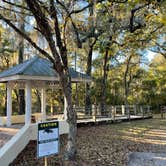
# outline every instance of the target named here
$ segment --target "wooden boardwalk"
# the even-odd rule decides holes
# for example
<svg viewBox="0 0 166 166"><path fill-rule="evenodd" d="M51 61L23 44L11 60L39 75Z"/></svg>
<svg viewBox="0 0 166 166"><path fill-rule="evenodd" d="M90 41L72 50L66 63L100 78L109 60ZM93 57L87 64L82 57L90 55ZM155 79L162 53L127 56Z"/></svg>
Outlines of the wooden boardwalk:
<svg viewBox="0 0 166 166"><path fill-rule="evenodd" d="M123 121L136 120L143 119L152 118L152 115L146 116L135 115L131 115L130 118L130 119L126 116L118 116L114 118L110 117L105 117L93 118L79 119L77 120L77 124L84 124L91 123L106 122L114 122Z"/></svg>

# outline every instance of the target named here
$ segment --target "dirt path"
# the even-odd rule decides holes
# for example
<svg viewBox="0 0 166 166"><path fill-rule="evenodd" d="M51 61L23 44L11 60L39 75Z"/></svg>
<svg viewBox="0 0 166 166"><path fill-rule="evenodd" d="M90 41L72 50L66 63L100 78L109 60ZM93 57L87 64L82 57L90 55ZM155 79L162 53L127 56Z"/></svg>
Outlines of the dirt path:
<svg viewBox="0 0 166 166"><path fill-rule="evenodd" d="M62 154L66 143L66 136L61 136L61 151L60 155L56 156L49 157L48 161L49 161L48 165L68 165L75 166L73 165L82 166L121 166L126 165L128 158L128 154L132 152L143 152L166 153L166 119L163 120L155 118L157 119L152 119L136 121L126 122L116 124L112 124L92 126L87 126L78 128L77 143L78 150L77 157L75 162L71 163L64 162ZM11 165L35 165L35 166L43 164L43 159L36 159L36 141L31 141L30 143L24 150Z"/></svg>

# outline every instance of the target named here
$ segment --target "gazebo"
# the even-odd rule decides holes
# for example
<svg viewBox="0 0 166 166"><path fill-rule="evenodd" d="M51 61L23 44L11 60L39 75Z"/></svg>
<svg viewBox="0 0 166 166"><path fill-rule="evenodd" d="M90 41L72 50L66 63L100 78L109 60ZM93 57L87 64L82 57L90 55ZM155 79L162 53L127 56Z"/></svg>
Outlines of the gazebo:
<svg viewBox="0 0 166 166"><path fill-rule="evenodd" d="M41 92L41 106L42 120L43 122L46 118L46 89L50 87L55 87L59 86L59 77L55 70L54 71L53 66L51 62L44 58L38 57L40 56L36 56L32 58L25 61L24 62L6 70L1 73L0 74L0 83L6 83L7 89L7 114L6 125L9 126L11 125L12 107L12 90L15 88L21 89L25 89L25 124L30 124L31 122L31 114L32 100L31 102L32 94L32 88L38 88ZM83 82L90 82L91 78L87 75L76 71L70 67L69 72L70 70L71 79L72 83ZM64 97L64 119L66 120L67 116L66 107L66 101Z"/></svg>

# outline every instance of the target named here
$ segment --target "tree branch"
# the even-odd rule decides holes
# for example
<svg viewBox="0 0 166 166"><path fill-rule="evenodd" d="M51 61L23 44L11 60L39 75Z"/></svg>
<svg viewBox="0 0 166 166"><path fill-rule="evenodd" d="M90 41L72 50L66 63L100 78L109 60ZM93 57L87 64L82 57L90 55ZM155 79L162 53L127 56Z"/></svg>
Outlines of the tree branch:
<svg viewBox="0 0 166 166"><path fill-rule="evenodd" d="M23 32L12 23L11 21L0 14L0 19L7 23L10 27L11 27L19 34L25 39L35 48L42 54L46 57L52 62L54 62L52 57L44 50L42 49L33 41L32 40L27 34Z"/></svg>
<svg viewBox="0 0 166 166"><path fill-rule="evenodd" d="M76 35L77 45L78 48L82 48L82 43L79 36L78 30L71 16L73 13L71 13L75 11L74 10L71 12L69 12L67 8L63 3L58 0L57 1L57 3L61 5L63 7L67 14L67 16L65 20L69 20L67 19L70 18L71 23L73 27L75 35ZM80 12L84 10L83 9L79 9L82 10ZM85 7L84 11L86 9ZM77 11L78 12L79 14L79 11Z"/></svg>
<svg viewBox="0 0 166 166"><path fill-rule="evenodd" d="M18 4L12 3L10 0L10 2L6 0L2 0L3 2L8 4L12 6L13 6L24 9L30 11L29 9L24 6Z"/></svg>
<svg viewBox="0 0 166 166"><path fill-rule="evenodd" d="M93 3L88 3L90 4L86 6L79 10L72 10L69 14L69 16L73 14L77 14L81 12L82 12L88 8L93 6Z"/></svg>
<svg viewBox="0 0 166 166"><path fill-rule="evenodd" d="M48 43L50 48L55 61L54 62L55 67L58 72L60 72L61 71L63 67L61 63L61 58L57 50L55 45L55 41L54 41L51 27L46 16L43 12L43 9L42 11L40 4L39 6L38 1L26 0L27 5L31 11L33 15L34 16L38 26L39 27L42 34L44 36Z"/></svg>
<svg viewBox="0 0 166 166"><path fill-rule="evenodd" d="M124 3L128 1L129 0L115 0L112 2L119 3Z"/></svg>
<svg viewBox="0 0 166 166"><path fill-rule="evenodd" d="M60 32L58 20L57 16L57 12L55 7L54 4L54 0L50 0L50 14L51 16L54 20L54 29L56 36L57 45L59 48L62 60L65 67L67 68L68 64L67 59L67 49L65 44L63 45Z"/></svg>
<svg viewBox="0 0 166 166"><path fill-rule="evenodd" d="M20 14L28 15L29 16L33 16L28 13L18 11L10 8L5 8L7 7L0 6L0 8L8 11Z"/></svg>
<svg viewBox="0 0 166 166"><path fill-rule="evenodd" d="M150 51L158 53L164 56L165 59L166 57L166 53L163 52L166 52L166 49L164 45L160 45L158 42L154 41L155 45L158 47L157 50L150 50ZM163 51L162 52L162 50L163 50Z"/></svg>
<svg viewBox="0 0 166 166"><path fill-rule="evenodd" d="M130 32L132 33L136 31L136 30L141 28L142 26L140 23L136 26L134 26L134 21L135 13L141 9L142 9L150 4L149 3L139 6L136 7L131 10L130 24L129 26L130 28Z"/></svg>
<svg viewBox="0 0 166 166"><path fill-rule="evenodd" d="M166 50L165 46L161 45L157 42L155 42L156 45L165 51L166 51Z"/></svg>

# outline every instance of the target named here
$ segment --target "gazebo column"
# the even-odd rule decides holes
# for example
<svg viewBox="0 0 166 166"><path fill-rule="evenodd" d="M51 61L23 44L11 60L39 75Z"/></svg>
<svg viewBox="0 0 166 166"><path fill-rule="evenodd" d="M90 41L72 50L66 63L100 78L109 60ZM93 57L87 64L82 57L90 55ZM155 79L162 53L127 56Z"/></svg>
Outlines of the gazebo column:
<svg viewBox="0 0 166 166"><path fill-rule="evenodd" d="M7 119L6 124L7 126L11 126L11 122L12 108L12 87L10 83L7 83Z"/></svg>
<svg viewBox="0 0 166 166"><path fill-rule="evenodd" d="M65 95L64 98L64 120L67 120L67 101Z"/></svg>
<svg viewBox="0 0 166 166"><path fill-rule="evenodd" d="M26 100L25 115L25 124L30 124L31 122L31 104L32 106L31 101L32 94L31 89L31 83L32 82L28 81L27 80L26 84L25 88L26 86L25 92L26 96Z"/></svg>
<svg viewBox="0 0 166 166"><path fill-rule="evenodd" d="M46 91L44 87L41 89L41 109L42 117L42 121L45 121L46 119Z"/></svg>

